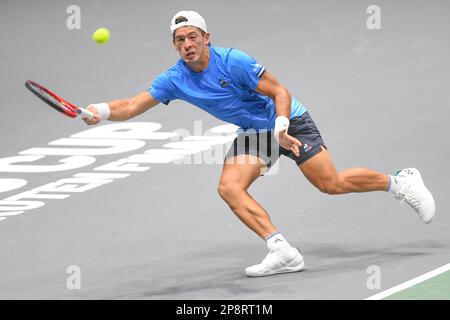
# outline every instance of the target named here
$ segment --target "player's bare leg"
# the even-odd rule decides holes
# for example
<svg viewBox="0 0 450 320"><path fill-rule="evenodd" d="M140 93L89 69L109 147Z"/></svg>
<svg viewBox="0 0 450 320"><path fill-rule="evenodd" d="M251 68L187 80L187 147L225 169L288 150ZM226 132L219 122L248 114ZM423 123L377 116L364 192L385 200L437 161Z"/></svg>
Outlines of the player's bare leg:
<svg viewBox="0 0 450 320"><path fill-rule="evenodd" d="M261 171L265 165L259 158L251 155L238 155L238 156L227 159L224 165L218 189L219 194L223 198L230 208L241 221L263 239L274 233L276 230L272 223L268 214L260 204L254 199L250 195L247 190L254 181L261 175Z"/></svg>
<svg viewBox="0 0 450 320"><path fill-rule="evenodd" d="M297 249L291 246L281 234L277 232L275 227L272 223L268 214L261 205L252 198L247 191L249 187L261 174L264 164L259 158L251 155L240 155L229 159L225 162L218 190L219 193L239 219L248 227L266 241L267 246L270 251L263 260L262 263L246 268L245 272L247 276L252 277L266 276L279 273L294 272L303 269L304 265L303 257Z"/></svg>
<svg viewBox="0 0 450 320"><path fill-rule="evenodd" d="M322 151L300 165L300 169L308 180L322 192L330 194L343 194L353 192L386 191L389 186L389 178L387 175L365 168L352 168L341 172L337 172L328 152L323 146Z"/></svg>
<svg viewBox="0 0 450 320"><path fill-rule="evenodd" d="M424 223L429 223L433 218L435 214L435 204L432 195L423 182L420 172L414 168L404 169L398 172L396 175L390 176L365 168L351 168L337 173L328 151L322 147L322 151L300 165L300 169L308 180L322 192L330 194L343 194L353 192L388 191L395 194L396 198L407 202L416 212Z"/></svg>

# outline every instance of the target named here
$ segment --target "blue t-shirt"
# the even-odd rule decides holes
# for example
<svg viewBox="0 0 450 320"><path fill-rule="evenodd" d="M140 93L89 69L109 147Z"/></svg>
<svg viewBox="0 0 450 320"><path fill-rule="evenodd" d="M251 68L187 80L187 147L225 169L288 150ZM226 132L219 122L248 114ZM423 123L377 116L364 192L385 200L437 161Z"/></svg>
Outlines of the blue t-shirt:
<svg viewBox="0 0 450 320"><path fill-rule="evenodd" d="M167 105L171 100L180 99L197 106L219 119L236 125L244 129L273 129L276 115L274 101L269 97L259 94L256 90L260 78L266 69L245 53L236 49L215 47L210 45L210 59L208 67L201 72L193 72L181 58L173 67L158 76L148 91L155 99ZM291 107L291 118L302 115L307 109L292 96Z"/></svg>

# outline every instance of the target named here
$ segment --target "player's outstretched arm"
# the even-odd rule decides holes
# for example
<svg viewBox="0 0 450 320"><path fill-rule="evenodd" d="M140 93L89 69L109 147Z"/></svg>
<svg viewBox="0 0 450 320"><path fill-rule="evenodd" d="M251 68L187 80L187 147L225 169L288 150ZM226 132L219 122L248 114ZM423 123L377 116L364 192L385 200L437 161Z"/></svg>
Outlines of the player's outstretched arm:
<svg viewBox="0 0 450 320"><path fill-rule="evenodd" d="M153 98L149 92L145 91L131 98L113 100L108 103L91 104L86 108L94 113L94 118L91 119L83 118L86 124L91 125L98 124L101 120L120 121L124 121L132 118L159 104L159 101Z"/></svg>

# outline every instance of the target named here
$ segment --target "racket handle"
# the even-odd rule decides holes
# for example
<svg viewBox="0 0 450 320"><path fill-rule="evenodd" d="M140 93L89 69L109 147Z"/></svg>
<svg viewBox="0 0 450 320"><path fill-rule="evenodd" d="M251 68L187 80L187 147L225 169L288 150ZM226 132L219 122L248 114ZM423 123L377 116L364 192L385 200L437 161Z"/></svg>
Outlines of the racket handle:
<svg viewBox="0 0 450 320"><path fill-rule="evenodd" d="M81 108L78 108L77 110L78 114L84 117L86 117L90 119L91 119L95 116L94 115L91 111Z"/></svg>

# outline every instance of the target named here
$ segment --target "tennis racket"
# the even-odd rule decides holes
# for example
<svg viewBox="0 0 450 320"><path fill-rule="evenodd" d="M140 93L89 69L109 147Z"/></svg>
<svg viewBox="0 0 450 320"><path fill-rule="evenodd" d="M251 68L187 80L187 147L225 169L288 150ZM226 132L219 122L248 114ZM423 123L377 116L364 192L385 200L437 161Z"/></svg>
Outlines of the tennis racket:
<svg viewBox="0 0 450 320"><path fill-rule="evenodd" d="M76 106L68 102L57 95L43 86L33 81L30 80L25 83L25 85L28 89L47 104L54 109L71 118L76 118L77 116L81 116L89 118L93 118L94 117L93 113L85 109Z"/></svg>

